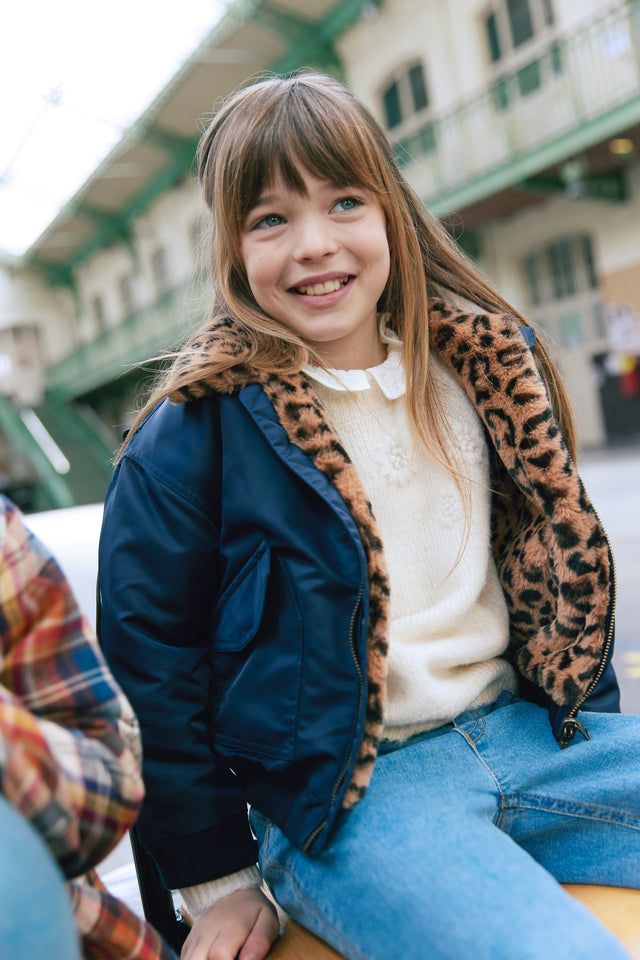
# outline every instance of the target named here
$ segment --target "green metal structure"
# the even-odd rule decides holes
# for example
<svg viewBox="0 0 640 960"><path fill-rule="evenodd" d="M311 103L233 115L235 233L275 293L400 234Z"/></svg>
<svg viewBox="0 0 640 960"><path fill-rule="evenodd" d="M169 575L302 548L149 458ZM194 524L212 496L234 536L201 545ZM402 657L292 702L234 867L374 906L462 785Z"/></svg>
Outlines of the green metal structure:
<svg viewBox="0 0 640 960"><path fill-rule="evenodd" d="M419 177L424 201L436 217L461 211L508 188L556 192L567 190L561 166L593 147L640 123L640 0L626 0L575 34L555 36L547 51L518 71L502 77L480 95L424 125L409 138L396 142L394 149L409 178ZM610 202L623 202L626 198L623 168L613 169L587 179L581 195L598 197Z"/></svg>
<svg viewBox="0 0 640 960"><path fill-rule="evenodd" d="M117 327L109 330L47 370L46 396L36 412L72 463L68 476L58 475L24 426L18 413L4 400L0 427L32 462L39 479L37 498L39 505L60 506L102 499L110 471L113 452L85 419L83 397L114 382L151 357L162 354L185 338L191 326L183 305L198 299L201 294L190 285L170 291L151 307L135 312ZM126 244L134 255L131 226L134 220L174 185L192 175L198 136L183 136L154 122L152 109L125 134L129 143L149 144L163 152L166 161L116 212L91 205L81 191L67 206L60 217L78 217L90 227L89 237L61 263L46 258L36 248L27 258L27 263L41 272L52 286L60 285L74 289L77 270L97 252L113 244ZM271 72L284 73L306 64L339 76L343 70L332 43L360 17L367 0L348 0L334 4L320 21L290 13L269 0L237 0L206 42L209 50L226 40L234 28L253 21L277 35L287 48L286 54L265 65ZM183 73L188 74L193 65L186 64Z"/></svg>
<svg viewBox="0 0 640 960"><path fill-rule="evenodd" d="M544 193L567 192L566 162L640 122L640 0L627 0L575 35L559 36L541 57L513 75L504 76L478 96L433 119L409 138L396 143L394 149L410 180L420 183L421 196L438 217L464 209L506 189ZM56 245L36 244L26 260L52 283L74 288L76 273L94 254L114 243L132 247L132 222L173 186L192 176L197 136L183 133L178 122L170 129L162 109L203 71L203 87L219 80L221 96L235 85L233 77L253 75L259 44L254 33L271 40L278 52L258 64L261 69L283 74L305 65L344 76L334 41L358 21L366 7L383 6L386 0L348 0L320 5L324 13L312 20L304 3L282 7L274 0L236 0L199 50L142 118L126 133L121 150L108 163L116 164L124 149L149 146L162 158L126 200L110 210L92 201L89 189L82 189L59 216L83 225L82 238L63 258L54 259ZM44 498L57 504L101 498L110 468L111 449L95 435L81 411L86 396L111 385L149 357L159 356L185 338L192 325L183 305L202 296L191 285L173 290L48 370L45 401L38 412L62 447L71 451L72 470L67 478L52 474L19 424L20 419L4 400L0 409L0 426L36 463ZM586 174L577 186L581 193L617 204L626 200L625 169L621 167ZM182 125L195 132L195 119ZM548 78L536 89L535 76Z"/></svg>

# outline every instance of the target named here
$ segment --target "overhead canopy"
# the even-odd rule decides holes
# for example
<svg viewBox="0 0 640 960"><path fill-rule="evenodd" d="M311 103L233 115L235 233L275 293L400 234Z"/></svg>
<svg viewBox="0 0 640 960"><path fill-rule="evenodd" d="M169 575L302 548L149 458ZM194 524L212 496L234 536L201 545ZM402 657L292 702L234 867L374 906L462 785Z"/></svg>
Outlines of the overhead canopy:
<svg viewBox="0 0 640 960"><path fill-rule="evenodd" d="M248 80L268 71L280 73L308 65L339 75L341 70L332 42L373 4L370 0L257 0L236 0L198 49L27 252L23 261L40 269L54 283L71 284L75 268L107 243L127 239L132 219L145 209L157 196L190 173L202 123L217 101Z"/></svg>

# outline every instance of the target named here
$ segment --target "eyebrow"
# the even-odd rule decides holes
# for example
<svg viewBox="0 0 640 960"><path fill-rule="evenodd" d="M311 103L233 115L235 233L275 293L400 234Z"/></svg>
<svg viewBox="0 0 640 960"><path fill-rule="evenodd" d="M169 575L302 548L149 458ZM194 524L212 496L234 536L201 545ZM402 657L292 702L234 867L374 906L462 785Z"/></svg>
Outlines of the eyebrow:
<svg viewBox="0 0 640 960"><path fill-rule="evenodd" d="M269 205L275 203L277 199L277 195L273 193L264 193L257 197L255 201L252 205L250 209L254 209L259 206L265 205Z"/></svg>
<svg viewBox="0 0 640 960"><path fill-rule="evenodd" d="M284 200L282 196L278 191L270 190L267 186L267 192L261 193L249 209L254 209L259 206L276 204ZM297 190L294 188L285 188L284 193L289 193L291 192L297 195L304 196L306 195L306 189Z"/></svg>
<svg viewBox="0 0 640 960"><path fill-rule="evenodd" d="M283 198L276 192L266 192L258 196L254 203L248 208L247 216L254 210L266 206L277 205ZM345 190L366 190L369 189L357 183L353 183L342 186L333 185L338 192ZM304 195L304 191L300 191L300 195Z"/></svg>

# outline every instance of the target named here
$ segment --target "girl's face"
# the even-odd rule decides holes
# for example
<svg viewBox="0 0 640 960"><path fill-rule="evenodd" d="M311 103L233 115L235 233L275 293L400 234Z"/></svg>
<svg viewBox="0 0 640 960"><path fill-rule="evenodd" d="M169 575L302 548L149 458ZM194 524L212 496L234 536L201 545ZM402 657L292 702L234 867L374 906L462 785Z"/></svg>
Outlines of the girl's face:
<svg viewBox="0 0 640 960"><path fill-rule="evenodd" d="M301 172L306 193L296 192L278 177L266 187L247 216L241 230L241 250L251 291L263 311L299 335L322 356L328 366L341 369L364 368L380 363L385 356L377 331L377 304L388 280L390 260L384 212L374 194L359 186L341 188L314 176L303 168Z"/></svg>

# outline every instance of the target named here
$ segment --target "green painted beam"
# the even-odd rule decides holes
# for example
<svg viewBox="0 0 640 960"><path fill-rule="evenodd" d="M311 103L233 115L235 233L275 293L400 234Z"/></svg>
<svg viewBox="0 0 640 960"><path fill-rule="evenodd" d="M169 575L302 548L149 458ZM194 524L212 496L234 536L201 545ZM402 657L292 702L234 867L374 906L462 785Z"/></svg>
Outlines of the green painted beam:
<svg viewBox="0 0 640 960"><path fill-rule="evenodd" d="M47 283L54 287L58 286L67 287L73 290L75 286L75 280L73 270L73 266L67 263L59 264L44 260L38 257L34 257L29 261L28 266L34 269L38 272L46 279Z"/></svg>
<svg viewBox="0 0 640 960"><path fill-rule="evenodd" d="M518 184L518 189L541 193L568 195L602 200L611 203L624 203L628 198L628 192L625 173L624 169L620 169L599 173L587 173L582 177L574 181L568 182L561 176L546 175L537 175L528 178Z"/></svg>
<svg viewBox="0 0 640 960"><path fill-rule="evenodd" d="M188 174L194 161L197 140L194 140L190 157L183 156L175 157L171 163L122 209L118 216L104 222L102 226L72 258L62 268L41 259L33 261L33 265L45 270L45 275L55 275L57 271L64 271L65 275L71 276L77 267L85 261L94 253L111 243L124 240L128 235L128 224L148 207L152 201Z"/></svg>
<svg viewBox="0 0 640 960"><path fill-rule="evenodd" d="M287 54L274 65L274 70L278 73L287 73L302 65L313 65L330 51L335 60L336 66L340 66L339 56L333 51L333 42L359 20L365 7L374 2L376 6L382 6L384 0L344 0L335 5L333 9L320 23L316 24L310 36L298 47Z"/></svg>
<svg viewBox="0 0 640 960"><path fill-rule="evenodd" d="M182 136L152 124L139 121L134 123L128 134L133 140L137 139L141 141L148 142L162 149L173 157L182 157L186 159L192 159L193 155L194 142L193 138Z"/></svg>
<svg viewBox="0 0 640 960"><path fill-rule="evenodd" d="M190 331L184 318L185 303L200 302L202 295L192 282L171 292L151 307L136 312L119 325L106 331L97 339L86 344L54 366L47 370L46 394L58 404L77 398L110 383L156 354L164 354L170 345L184 339Z"/></svg>
<svg viewBox="0 0 640 960"><path fill-rule="evenodd" d="M65 477L75 503L100 502L104 498L113 466L113 455L119 445L118 438L110 433L94 411L86 404L79 404L73 401L59 402L47 394L44 401L35 408L35 413L68 459L71 467ZM102 438L110 434L107 442Z"/></svg>
<svg viewBox="0 0 640 960"><path fill-rule="evenodd" d="M22 420L19 413L13 406L8 399L0 394L0 428L14 446L18 448L33 467L49 505L52 508L73 506L74 499L68 484L62 475L57 472Z"/></svg>
<svg viewBox="0 0 640 960"><path fill-rule="evenodd" d="M295 15L275 5L269 0L265 0L256 7L254 18L263 26L275 32L291 46L297 45L302 42L307 42L313 37L317 24L312 21Z"/></svg>
<svg viewBox="0 0 640 960"><path fill-rule="evenodd" d="M105 478L109 479L112 469L113 447L106 444L98 431L94 422L89 422L78 405L70 402L60 403L52 402L49 397L45 396L45 402L42 409L47 408L47 412L62 429L64 433L73 443L82 448L84 455L90 457L97 469ZM36 411L43 420L43 415L38 407ZM50 433L56 438L53 428Z"/></svg>
<svg viewBox="0 0 640 960"><path fill-rule="evenodd" d="M102 231L106 231L112 238L111 242L118 241L125 245L134 259L138 259L134 243L130 218L125 218L119 213L115 213L85 204L80 204L76 214L93 223Z"/></svg>
<svg viewBox="0 0 640 960"><path fill-rule="evenodd" d="M621 130L640 122L640 96L639 95L590 121L584 121L578 126L525 154L511 157L509 161L480 175L451 191L442 191L436 196L423 198L430 211L438 217L464 209L481 200L510 187L514 187L541 171L581 153L589 147L612 137Z"/></svg>
<svg viewBox="0 0 640 960"><path fill-rule="evenodd" d="M51 283L71 286L74 271L94 253L111 243L127 238L127 227L131 220L142 212L159 196L171 186L188 175L192 170L198 139L180 138L152 125L146 127L141 122L140 135L159 145L171 155L171 162L127 205L114 218L102 220L93 236L65 263L59 264L35 257L29 262L47 277ZM240 0L229 9L229 16L247 20L253 15L266 24L286 26L293 45L292 49L270 68L276 73L287 73L303 65L315 65L340 75L341 70L339 59L332 46L334 40L360 17L367 0L343 0L336 5L323 21L307 29L305 20L289 15L268 0ZM89 209L88 216L97 220L97 211ZM79 203L76 212L83 213L83 204ZM379 5L385 0L368 0ZM132 132L136 136L136 125Z"/></svg>
<svg viewBox="0 0 640 960"><path fill-rule="evenodd" d="M120 215L107 210L84 203L78 205L76 212L83 217L101 227L110 227L114 224L116 228L125 229L126 225L123 221Z"/></svg>

